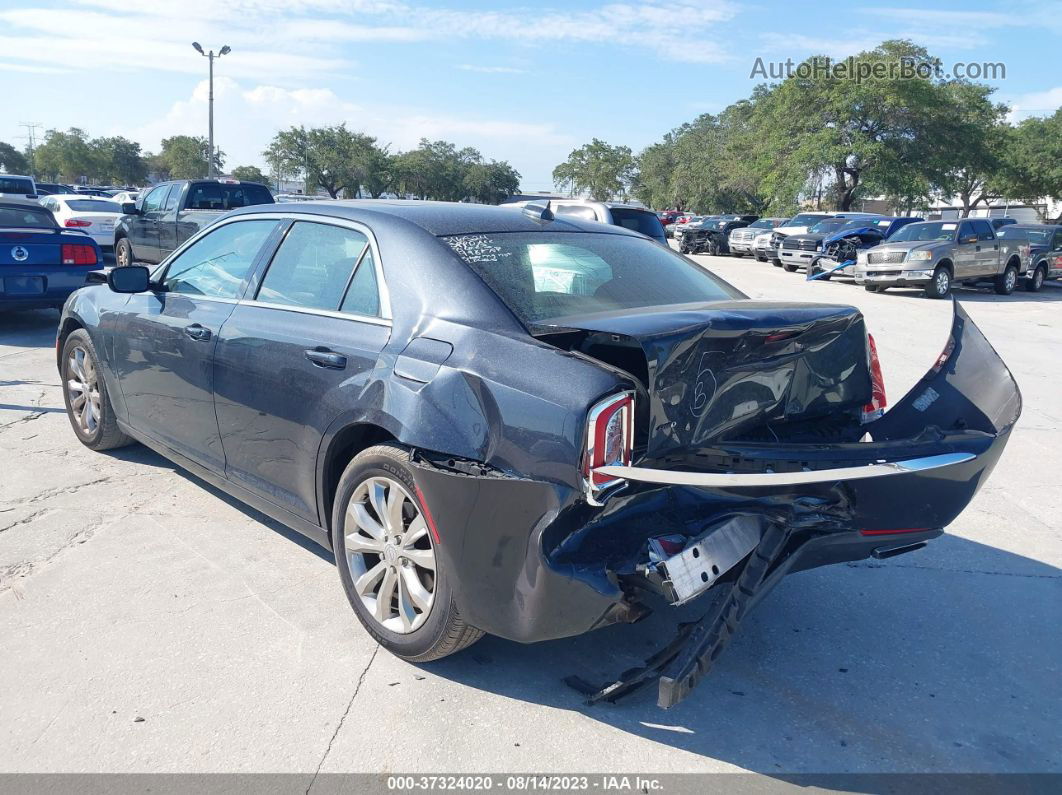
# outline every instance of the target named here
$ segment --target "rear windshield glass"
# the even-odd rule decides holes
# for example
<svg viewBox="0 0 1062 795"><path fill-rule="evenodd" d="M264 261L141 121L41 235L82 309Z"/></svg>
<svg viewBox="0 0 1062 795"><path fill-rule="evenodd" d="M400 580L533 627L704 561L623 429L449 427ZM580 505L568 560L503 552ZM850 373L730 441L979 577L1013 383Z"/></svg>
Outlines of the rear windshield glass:
<svg viewBox="0 0 1062 795"><path fill-rule="evenodd" d="M663 227L659 219L652 213L635 209L613 208L610 211L616 225L635 231L650 237L658 239L664 237Z"/></svg>
<svg viewBox="0 0 1062 795"><path fill-rule="evenodd" d="M187 209L204 210L227 210L247 206L274 202L272 196L264 186L250 183L230 184L211 182L193 183L187 205Z"/></svg>
<svg viewBox="0 0 1062 795"><path fill-rule="evenodd" d="M58 227L51 213L43 208L0 206L0 227L15 228L29 228L52 229Z"/></svg>
<svg viewBox="0 0 1062 795"><path fill-rule="evenodd" d="M750 224L750 228L759 229L771 229L781 225L789 219L760 219Z"/></svg>
<svg viewBox="0 0 1062 795"><path fill-rule="evenodd" d="M1010 225L1002 227L996 231L997 237L1005 239L1020 239L1027 240L1033 243L1047 243L1054 229L1031 229Z"/></svg>
<svg viewBox="0 0 1062 795"><path fill-rule="evenodd" d="M524 232L450 236L442 238L485 281L526 325L561 317L627 309L724 300L743 297L734 288L674 252L645 239L611 234L540 232Z"/></svg>
<svg viewBox="0 0 1062 795"><path fill-rule="evenodd" d="M823 220L829 216L806 214L799 214L787 222L787 225L792 226L807 226Z"/></svg>
<svg viewBox="0 0 1062 795"><path fill-rule="evenodd" d="M33 183L29 180L23 179L17 179L0 176L0 193L29 194L34 194L35 192Z"/></svg>
<svg viewBox="0 0 1062 795"><path fill-rule="evenodd" d="M73 211L78 212L104 212L121 213L121 208L119 203L101 200L100 201L88 200L70 200L65 202L67 206Z"/></svg>

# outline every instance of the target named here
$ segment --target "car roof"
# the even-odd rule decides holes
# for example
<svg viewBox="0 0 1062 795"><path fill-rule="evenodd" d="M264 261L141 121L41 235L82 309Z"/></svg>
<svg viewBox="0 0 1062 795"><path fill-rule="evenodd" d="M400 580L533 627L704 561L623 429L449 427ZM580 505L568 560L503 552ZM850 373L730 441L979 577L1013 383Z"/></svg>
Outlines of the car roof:
<svg viewBox="0 0 1062 795"><path fill-rule="evenodd" d="M34 181L34 179L32 176L13 174L8 173L0 173L0 177L7 178L18 179L22 179Z"/></svg>
<svg viewBox="0 0 1062 795"><path fill-rule="evenodd" d="M1014 224L1008 226L1011 226L1015 229L1027 229L1037 231L1044 229L1062 229L1062 224Z"/></svg>
<svg viewBox="0 0 1062 795"><path fill-rule="evenodd" d="M644 238L641 234L621 227L579 219L573 216L560 216L551 221L537 219L511 205L507 207L477 204L410 200L355 199L356 200L315 201L252 205L232 211L230 215L261 213L307 213L368 223L393 223L408 222L435 236L497 232L533 232L537 231L609 233Z"/></svg>

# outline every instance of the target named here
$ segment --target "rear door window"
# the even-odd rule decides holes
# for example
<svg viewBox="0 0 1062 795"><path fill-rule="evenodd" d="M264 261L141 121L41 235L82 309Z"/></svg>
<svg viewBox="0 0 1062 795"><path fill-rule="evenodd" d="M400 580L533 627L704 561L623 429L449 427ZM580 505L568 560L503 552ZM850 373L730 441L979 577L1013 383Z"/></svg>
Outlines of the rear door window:
<svg viewBox="0 0 1062 795"><path fill-rule="evenodd" d="M352 229L326 224L299 221L293 224L273 258L259 289L257 300L268 303L336 311L340 308L355 268L368 246L367 235Z"/></svg>
<svg viewBox="0 0 1062 795"><path fill-rule="evenodd" d="M268 203L272 203L272 196L266 188L258 184L246 183L238 183L234 184L213 182L196 182L191 185L187 207L188 209L225 211L246 206Z"/></svg>
<svg viewBox="0 0 1062 795"><path fill-rule="evenodd" d="M341 311L369 317L379 317L381 312L379 288L372 249L368 248L365 252L347 291L341 306Z"/></svg>

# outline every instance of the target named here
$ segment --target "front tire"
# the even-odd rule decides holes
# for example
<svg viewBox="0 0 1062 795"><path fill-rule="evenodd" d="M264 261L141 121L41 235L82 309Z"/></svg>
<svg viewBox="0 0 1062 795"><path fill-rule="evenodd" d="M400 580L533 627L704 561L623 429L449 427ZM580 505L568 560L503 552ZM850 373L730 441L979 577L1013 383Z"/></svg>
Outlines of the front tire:
<svg viewBox="0 0 1062 795"><path fill-rule="evenodd" d="M797 271L799 267L798 265L793 263L785 262L783 265L784 271L792 273Z"/></svg>
<svg viewBox="0 0 1062 795"><path fill-rule="evenodd" d="M925 288L925 295L930 298L937 299L942 299L948 296L951 291L951 273L945 266L938 266L935 270L931 281Z"/></svg>
<svg viewBox="0 0 1062 795"><path fill-rule="evenodd" d="M743 254L745 253L741 252L732 251L730 255L736 258L741 258L745 255Z"/></svg>
<svg viewBox="0 0 1062 795"><path fill-rule="evenodd" d="M359 620L372 637L393 654L414 663L438 659L462 650L479 639L484 633L464 621L453 598L452 572L447 571L443 560L436 554L433 533L429 527L409 462L409 451L395 444L383 444L366 449L350 462L339 481L332 517L333 547L343 589Z"/></svg>
<svg viewBox="0 0 1062 795"><path fill-rule="evenodd" d="M767 262L767 258L759 253L755 253L754 256L757 262Z"/></svg>
<svg viewBox="0 0 1062 795"><path fill-rule="evenodd" d="M93 450L101 451L130 445L134 440L119 429L99 363L99 359L88 332L83 329L77 329L68 336L64 344L62 356L62 371L63 391L67 414L76 435L83 444Z"/></svg>
<svg viewBox="0 0 1062 795"><path fill-rule="evenodd" d="M134 264L133 252L131 244L127 238L121 238L116 242L114 251L116 266L121 267L129 266Z"/></svg>
<svg viewBox="0 0 1062 795"><path fill-rule="evenodd" d="M782 263L780 259L776 258L771 258L771 262L774 267L782 267Z"/></svg>

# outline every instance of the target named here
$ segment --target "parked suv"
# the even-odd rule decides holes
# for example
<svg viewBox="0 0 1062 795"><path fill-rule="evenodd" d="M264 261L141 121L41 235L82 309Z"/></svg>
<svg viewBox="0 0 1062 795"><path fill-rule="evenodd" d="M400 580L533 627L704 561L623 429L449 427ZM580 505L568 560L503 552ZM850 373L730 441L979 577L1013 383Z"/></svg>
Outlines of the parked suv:
<svg viewBox="0 0 1062 795"><path fill-rule="evenodd" d="M996 237L1010 241L1024 241L1029 246L1020 250L1026 275L1024 285L1026 290L1033 292L1039 291L1046 279L1062 279L1062 225L1021 225L1013 224L998 229Z"/></svg>
<svg viewBox="0 0 1062 795"><path fill-rule="evenodd" d="M879 292L895 286L922 287L929 298L942 298L948 295L954 282L974 283L989 280L993 282L997 293L1007 295L1013 291L1020 277L1026 273L1028 265L1021 257L1021 247L1029 247L1027 242L997 237L988 219L964 219L960 221L940 221L916 223L903 228L884 244L859 252L855 272L855 280L870 292Z"/></svg>
<svg viewBox="0 0 1062 795"><path fill-rule="evenodd" d="M249 206L275 203L272 195L266 186L256 183L227 179L211 180L185 180L165 182L142 192L135 204L123 205L124 216L116 223L114 231L114 250L117 266L127 266L137 262L158 263L188 239L229 210Z"/></svg>
<svg viewBox="0 0 1062 795"><path fill-rule="evenodd" d="M667 237L662 223L657 214L644 208L621 203L601 202L573 198L571 199L553 199L549 201L549 208L555 216L572 216L585 220L598 222L622 227L642 234L655 240L663 245L667 245ZM541 200L531 202L523 201L505 203L501 206L509 208L523 208L530 203L539 204Z"/></svg>

